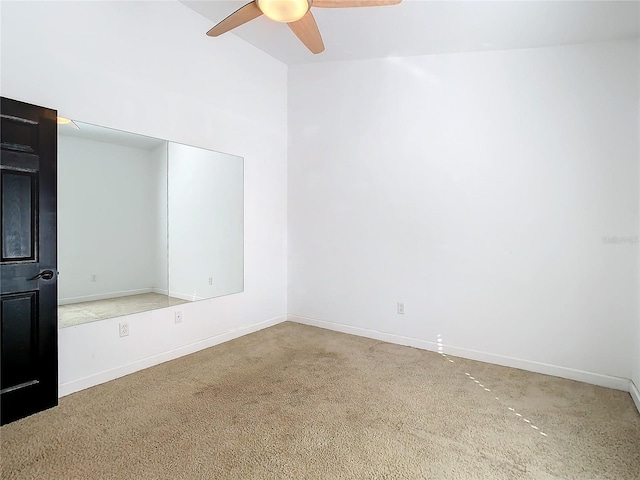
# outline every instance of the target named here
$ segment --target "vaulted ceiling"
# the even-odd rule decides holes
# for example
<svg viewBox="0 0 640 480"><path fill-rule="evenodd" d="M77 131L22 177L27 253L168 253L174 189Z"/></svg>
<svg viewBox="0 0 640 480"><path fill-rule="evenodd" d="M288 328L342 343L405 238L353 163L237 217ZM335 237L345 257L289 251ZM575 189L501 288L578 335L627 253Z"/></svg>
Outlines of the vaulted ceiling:
<svg viewBox="0 0 640 480"><path fill-rule="evenodd" d="M277 23L262 16L223 35L236 35L272 56L289 65L320 62L343 61L391 57L552 46L638 37L640 33L640 2L634 1L436 1L404 0L400 5L380 7L327 9L323 8L311 8L327 48L322 54L312 55L286 25ZM212 26L245 4L248 0L212 1L184 0L184 4L209 19Z"/></svg>

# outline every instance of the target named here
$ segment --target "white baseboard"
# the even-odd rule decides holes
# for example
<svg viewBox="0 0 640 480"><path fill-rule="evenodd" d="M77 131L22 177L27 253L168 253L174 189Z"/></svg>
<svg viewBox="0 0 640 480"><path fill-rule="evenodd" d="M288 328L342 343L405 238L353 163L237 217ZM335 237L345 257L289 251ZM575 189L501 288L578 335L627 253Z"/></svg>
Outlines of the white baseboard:
<svg viewBox="0 0 640 480"><path fill-rule="evenodd" d="M633 380L630 380L630 388L629 388L631 396L634 402L636 407L640 414L640 388L635 384Z"/></svg>
<svg viewBox="0 0 640 480"><path fill-rule="evenodd" d="M278 324L287 320L286 316L282 316L233 330L164 352L82 378L58 385L58 394L59 398L84 389L92 387L141 370L208 348Z"/></svg>
<svg viewBox="0 0 640 480"><path fill-rule="evenodd" d="M568 379L629 392L630 383L629 379L611 376L569 368L478 351L453 346L445 345L446 354L450 355L529 371ZM289 314L286 318L290 321L340 332L374 339L391 343L437 352L437 343L419 339L346 325L313 318Z"/></svg>
<svg viewBox="0 0 640 480"><path fill-rule="evenodd" d="M137 289L126 291L109 292L105 293L81 296L64 298L60 298L58 302L59 305L64 305L88 302L91 301L102 300L121 297L141 294L152 293L154 289L150 288L145 288L143 289Z"/></svg>

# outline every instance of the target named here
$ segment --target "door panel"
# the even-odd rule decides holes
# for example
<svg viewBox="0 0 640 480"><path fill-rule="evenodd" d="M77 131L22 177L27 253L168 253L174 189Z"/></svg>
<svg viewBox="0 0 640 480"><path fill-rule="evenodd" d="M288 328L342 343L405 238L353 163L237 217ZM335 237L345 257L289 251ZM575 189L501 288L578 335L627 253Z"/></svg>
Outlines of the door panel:
<svg viewBox="0 0 640 480"><path fill-rule="evenodd" d="M0 251L0 401L0 422L4 424L50 407L57 405L57 269L56 246L56 183L57 139L56 111L3 98L0 109L1 127L0 198L0 236L2 243Z"/></svg>
<svg viewBox="0 0 640 480"><path fill-rule="evenodd" d="M2 382L8 388L14 388L32 381L37 375L37 341L38 337L37 326L37 292L26 292L21 294L11 295L4 295L1 301L2 320L2 344L3 360L1 368Z"/></svg>
<svg viewBox="0 0 640 480"><path fill-rule="evenodd" d="M11 115L11 112L6 112L3 108L2 117L2 130L1 134L2 148L5 150L13 150L19 152L38 155L39 147L39 121L18 116ZM20 116L20 111L15 113Z"/></svg>
<svg viewBox="0 0 640 480"><path fill-rule="evenodd" d="M35 261L36 241L35 229L36 221L36 211L33 207L37 188L35 174L8 170L2 174L2 205L12 205L12 208L2 208L2 261Z"/></svg>

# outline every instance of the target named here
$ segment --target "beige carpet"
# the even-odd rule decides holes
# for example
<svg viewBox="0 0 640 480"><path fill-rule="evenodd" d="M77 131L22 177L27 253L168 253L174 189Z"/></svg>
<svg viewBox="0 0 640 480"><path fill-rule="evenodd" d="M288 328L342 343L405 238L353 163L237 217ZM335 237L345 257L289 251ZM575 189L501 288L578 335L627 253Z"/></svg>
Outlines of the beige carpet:
<svg viewBox="0 0 640 480"><path fill-rule="evenodd" d="M640 469L640 417L628 393L408 348L286 322L240 339L65 397L58 407L1 428L2 479L486 479L639 479Z"/></svg>
<svg viewBox="0 0 640 480"><path fill-rule="evenodd" d="M60 305L58 308L58 322L59 328L72 326L104 319L148 311L186 303L189 301L154 293L140 294L72 304Z"/></svg>

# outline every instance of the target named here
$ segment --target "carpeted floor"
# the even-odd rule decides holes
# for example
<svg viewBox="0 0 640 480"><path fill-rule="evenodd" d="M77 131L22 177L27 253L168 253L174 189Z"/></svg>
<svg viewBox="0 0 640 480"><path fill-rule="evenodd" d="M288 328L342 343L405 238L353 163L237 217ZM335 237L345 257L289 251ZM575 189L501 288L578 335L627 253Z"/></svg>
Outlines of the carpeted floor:
<svg viewBox="0 0 640 480"><path fill-rule="evenodd" d="M484 479L640 479L640 416L628 393L361 338L292 323L285 323L63 398L58 407L1 428L2 479Z"/></svg>

